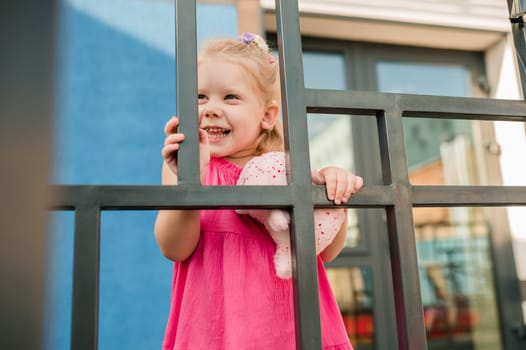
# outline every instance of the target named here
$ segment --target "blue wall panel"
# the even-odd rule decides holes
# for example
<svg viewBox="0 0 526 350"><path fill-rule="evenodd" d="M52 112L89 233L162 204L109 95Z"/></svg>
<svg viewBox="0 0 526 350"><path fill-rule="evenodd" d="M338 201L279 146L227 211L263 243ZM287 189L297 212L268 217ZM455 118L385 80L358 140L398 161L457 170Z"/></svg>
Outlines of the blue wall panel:
<svg viewBox="0 0 526 350"><path fill-rule="evenodd" d="M163 129L164 123L175 111L174 3L136 0L89 1L69 0L62 3L60 39L59 94L57 104L55 168L54 182L70 184L160 184L161 160L160 151L164 140ZM103 212L102 219L99 349L156 349L160 348L168 311L172 264L161 255L153 237L154 211ZM69 349L70 331L73 231L73 213L53 214L50 267L49 324L47 349ZM198 39L214 36L236 35L237 20L235 7L222 5L198 5Z"/></svg>

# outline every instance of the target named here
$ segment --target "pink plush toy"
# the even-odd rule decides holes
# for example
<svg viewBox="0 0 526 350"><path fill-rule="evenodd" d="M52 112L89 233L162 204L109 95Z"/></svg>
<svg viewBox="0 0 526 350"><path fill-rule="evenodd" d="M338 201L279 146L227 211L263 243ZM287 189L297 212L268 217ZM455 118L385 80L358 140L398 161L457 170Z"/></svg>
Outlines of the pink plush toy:
<svg viewBox="0 0 526 350"><path fill-rule="evenodd" d="M289 230L290 216L288 212L280 209L253 209L241 210L236 210L240 214L247 214L262 223L269 232L276 245L276 252L274 256L274 262L277 276L284 279L290 278L292 274L291 263L290 235ZM270 152L254 158L245 165L236 184L240 185L287 185L285 161L285 156L283 152ZM316 245L316 254L318 254L326 248L332 241L340 229L345 217L345 213L344 209L314 209L314 216L315 235Z"/></svg>

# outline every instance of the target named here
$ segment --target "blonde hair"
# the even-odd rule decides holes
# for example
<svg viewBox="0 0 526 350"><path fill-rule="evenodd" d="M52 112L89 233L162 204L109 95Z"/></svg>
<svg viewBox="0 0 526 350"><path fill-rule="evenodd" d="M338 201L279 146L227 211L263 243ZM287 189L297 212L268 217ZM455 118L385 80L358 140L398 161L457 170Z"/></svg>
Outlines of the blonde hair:
<svg viewBox="0 0 526 350"><path fill-rule="evenodd" d="M220 57L228 60L235 64L239 64L253 77L256 87L261 93L265 108L276 103L279 107L280 97L279 71L278 65L267 44L262 38L256 35L254 40L248 43L242 40L238 40L230 38L213 39L205 42L202 47L198 56L198 65L204 62L211 57ZM256 151L256 155L273 151L284 151L283 130L281 120L278 120L272 130L268 130L262 129L258 144Z"/></svg>

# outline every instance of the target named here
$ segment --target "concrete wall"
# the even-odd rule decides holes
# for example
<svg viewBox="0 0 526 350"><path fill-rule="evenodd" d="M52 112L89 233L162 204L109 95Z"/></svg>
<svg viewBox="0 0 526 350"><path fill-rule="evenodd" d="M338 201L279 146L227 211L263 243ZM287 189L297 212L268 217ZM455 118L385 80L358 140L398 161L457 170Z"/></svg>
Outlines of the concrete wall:
<svg viewBox="0 0 526 350"><path fill-rule="evenodd" d="M412 24L422 24L440 26L447 26L476 29L487 31L505 31L509 29L507 4L505 0L422 0L417 2L410 0L331 0L327 1L307 0L299 0L299 8L302 13L311 13L319 15L335 15L345 17L384 21L404 22ZM262 0L261 3L264 8L274 8L274 0Z"/></svg>

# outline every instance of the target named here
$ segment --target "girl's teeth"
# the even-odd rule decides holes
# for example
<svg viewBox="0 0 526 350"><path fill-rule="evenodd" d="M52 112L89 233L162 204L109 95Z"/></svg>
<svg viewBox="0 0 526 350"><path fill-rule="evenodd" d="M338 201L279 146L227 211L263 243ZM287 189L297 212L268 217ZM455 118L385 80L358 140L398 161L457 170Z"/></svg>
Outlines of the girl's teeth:
<svg viewBox="0 0 526 350"><path fill-rule="evenodd" d="M228 132L227 130L219 128L207 128L206 131L210 134L221 134L219 135L227 134Z"/></svg>
<svg viewBox="0 0 526 350"><path fill-rule="evenodd" d="M216 139L220 139L225 137L229 134L229 130L228 130L221 128L205 128L205 129L208 134L210 138Z"/></svg>

